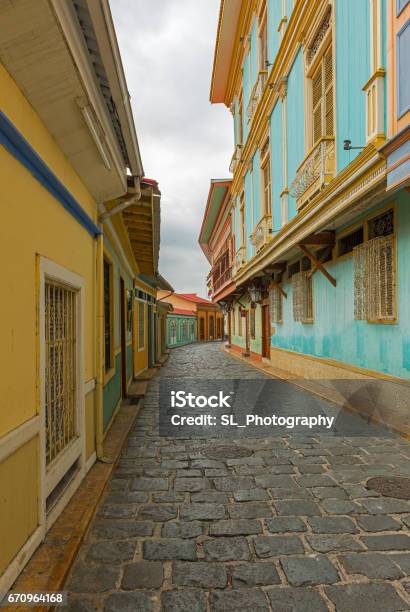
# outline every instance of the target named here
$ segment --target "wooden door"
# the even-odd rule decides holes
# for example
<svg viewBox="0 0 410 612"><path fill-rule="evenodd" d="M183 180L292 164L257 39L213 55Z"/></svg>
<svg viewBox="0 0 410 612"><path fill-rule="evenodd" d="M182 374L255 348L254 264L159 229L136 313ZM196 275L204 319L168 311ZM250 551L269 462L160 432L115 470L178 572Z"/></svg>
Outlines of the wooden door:
<svg viewBox="0 0 410 612"><path fill-rule="evenodd" d="M125 289L124 280L120 277L120 323L121 345L121 381L122 397L125 398L127 394L127 366L126 343L126 332L125 309Z"/></svg>
<svg viewBox="0 0 410 612"><path fill-rule="evenodd" d="M270 323L270 318L269 305L263 305L262 308L262 357L269 359L270 357L271 334Z"/></svg>
<svg viewBox="0 0 410 612"><path fill-rule="evenodd" d="M232 323L232 312L230 309L228 312L228 345L231 345L231 341Z"/></svg>
<svg viewBox="0 0 410 612"><path fill-rule="evenodd" d="M248 356L250 353L250 345L249 326L249 313L247 310L245 318L245 337L246 343L245 352Z"/></svg>

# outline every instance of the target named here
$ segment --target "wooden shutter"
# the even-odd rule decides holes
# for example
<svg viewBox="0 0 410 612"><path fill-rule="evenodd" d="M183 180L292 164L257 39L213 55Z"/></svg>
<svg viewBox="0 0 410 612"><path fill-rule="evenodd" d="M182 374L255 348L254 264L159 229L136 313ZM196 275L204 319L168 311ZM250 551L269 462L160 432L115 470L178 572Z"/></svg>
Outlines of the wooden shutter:
<svg viewBox="0 0 410 612"><path fill-rule="evenodd" d="M270 303L271 323L282 323L282 296L277 286L275 286L270 289Z"/></svg>
<svg viewBox="0 0 410 612"><path fill-rule="evenodd" d="M307 271L302 271L292 275L292 290L293 312L294 321L307 322L313 322L313 300L312 279Z"/></svg>
<svg viewBox="0 0 410 612"><path fill-rule="evenodd" d="M372 239L354 249L355 279L354 283L355 319L366 319L370 321L391 321L396 319L395 294L395 245L394 236L389 235Z"/></svg>
<svg viewBox="0 0 410 612"><path fill-rule="evenodd" d="M322 134L322 106L323 102L322 67L321 63L313 77L312 82L312 94L313 116L313 145L321 138Z"/></svg>
<svg viewBox="0 0 410 612"><path fill-rule="evenodd" d="M333 86L333 66L332 47L330 46L324 57L323 62L324 84L324 97L325 103L324 130L323 134L327 136L333 136L334 132Z"/></svg>

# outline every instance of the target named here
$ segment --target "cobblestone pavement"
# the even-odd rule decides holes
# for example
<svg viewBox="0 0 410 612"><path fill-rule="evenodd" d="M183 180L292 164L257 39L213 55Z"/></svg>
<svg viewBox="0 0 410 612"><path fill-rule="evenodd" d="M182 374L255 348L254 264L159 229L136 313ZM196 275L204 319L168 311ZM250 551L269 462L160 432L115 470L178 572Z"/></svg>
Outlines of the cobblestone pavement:
<svg viewBox="0 0 410 612"><path fill-rule="evenodd" d="M378 438L311 438L291 435L281 438L244 439L234 441L160 438L157 429L159 376L186 376L260 378L262 373L222 352L219 345L207 344L175 349L166 365L150 384L144 407L136 422L67 582L71 610L199 612L234 610L313 611L355 612L362 609L385 612L410 609L410 502L381 496L365 488L366 479L374 475L410 474L410 443L398 437ZM210 458L201 452L206 447L218 445L247 447L251 455L237 458Z"/></svg>

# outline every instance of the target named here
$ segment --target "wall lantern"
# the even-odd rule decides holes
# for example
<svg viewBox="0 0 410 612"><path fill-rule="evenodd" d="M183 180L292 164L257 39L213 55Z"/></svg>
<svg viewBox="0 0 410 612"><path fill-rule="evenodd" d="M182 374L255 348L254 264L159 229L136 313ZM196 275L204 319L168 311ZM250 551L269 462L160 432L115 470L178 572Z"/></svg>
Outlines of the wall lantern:
<svg viewBox="0 0 410 612"><path fill-rule="evenodd" d="M262 299L262 293L261 288L255 285L251 285L248 287L248 291L251 301L251 302L256 303L260 302Z"/></svg>

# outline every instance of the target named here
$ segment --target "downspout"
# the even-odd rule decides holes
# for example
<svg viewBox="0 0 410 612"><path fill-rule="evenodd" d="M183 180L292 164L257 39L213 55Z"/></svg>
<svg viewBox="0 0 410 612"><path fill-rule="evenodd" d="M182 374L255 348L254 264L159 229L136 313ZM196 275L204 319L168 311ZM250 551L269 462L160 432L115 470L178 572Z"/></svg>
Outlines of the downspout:
<svg viewBox="0 0 410 612"><path fill-rule="evenodd" d="M102 233L96 237L96 379L95 402L96 425L95 429L96 437L96 451L97 459L104 461L103 446L103 439L104 435L103 424L103 397L104 375L103 343L104 341L104 302L103 279L103 267L104 263L103 254L103 235Z"/></svg>

